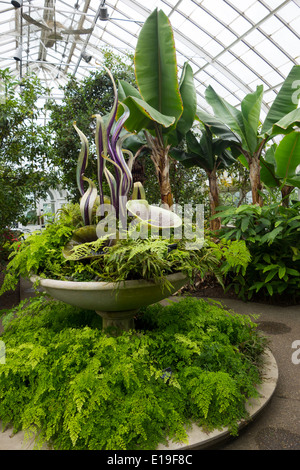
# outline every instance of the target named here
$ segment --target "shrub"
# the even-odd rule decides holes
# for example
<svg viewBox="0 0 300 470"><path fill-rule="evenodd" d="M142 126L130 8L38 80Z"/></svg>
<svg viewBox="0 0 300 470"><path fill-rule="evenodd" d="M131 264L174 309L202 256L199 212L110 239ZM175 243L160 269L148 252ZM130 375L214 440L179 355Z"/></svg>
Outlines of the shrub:
<svg viewBox="0 0 300 470"><path fill-rule="evenodd" d="M234 286L236 292L244 299L250 299L257 293L262 294L265 298L269 296L282 296L291 301L296 302L300 296L300 203L296 203L291 207L285 207L277 203L261 207L257 205L243 205L237 208L223 208L219 214L225 227L219 234L227 240L244 240L251 256L251 261L243 273L231 273L231 286Z"/></svg>
<svg viewBox="0 0 300 470"><path fill-rule="evenodd" d="M209 430L228 425L232 434L236 434L239 420L248 417L244 406L248 398L257 396L256 385L261 382L260 371L262 353L265 347L265 339L257 334L255 325L249 317L228 312L217 306L191 297L163 308L160 304L143 309L137 320L137 331L124 332L118 337L109 336L99 328L101 320L94 312L81 310L53 300L48 301L42 296L7 313L4 322L5 331L2 338L6 346L6 363L0 367L0 418L5 425L11 423L16 431L23 428L27 432L40 430L39 442L50 441L55 449L99 449L113 450L155 449L159 442L165 443L167 438L177 441L187 441L186 427L193 421Z"/></svg>

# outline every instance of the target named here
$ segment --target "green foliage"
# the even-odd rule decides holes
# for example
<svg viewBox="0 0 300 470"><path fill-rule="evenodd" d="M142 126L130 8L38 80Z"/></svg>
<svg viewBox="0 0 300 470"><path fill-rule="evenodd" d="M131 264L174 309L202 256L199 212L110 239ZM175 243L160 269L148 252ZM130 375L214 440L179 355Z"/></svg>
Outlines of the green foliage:
<svg viewBox="0 0 300 470"><path fill-rule="evenodd" d="M160 442L165 443L167 438L176 441L187 441L186 427L193 421L210 430L228 425L233 435L237 433L237 423L248 416L244 405L250 397L258 396L255 386L261 382L260 374L262 355L266 342L256 331L256 327L249 317L227 312L217 305L190 298L163 307L159 304L144 309L136 321L137 331L124 332L119 337L110 337L99 328L101 319L94 312L81 310L40 296L7 313L3 320L5 331L2 337L6 347L6 363L0 367L0 418L4 424L12 424L15 430L40 431L38 443L49 440L54 449L117 450L154 449ZM164 370L169 367L172 371L171 378L163 378Z"/></svg>
<svg viewBox="0 0 300 470"><path fill-rule="evenodd" d="M1 93L0 122L0 230L9 227L22 219L26 207L33 203L34 198L45 196L47 189L57 183L57 177L51 164L52 149L51 142L51 135L46 126L38 124L37 117L42 117L42 111L38 103L39 96L47 94L47 90L43 87L36 76L32 75L24 76L22 80L22 86L6 68L5 70L0 70Z"/></svg>
<svg viewBox="0 0 300 470"><path fill-rule="evenodd" d="M3 264L6 264L11 250L12 248L12 244L17 241L18 241L20 236L20 232L18 231L13 231L9 229L5 229L1 231L0 232L0 267L2 263Z"/></svg>
<svg viewBox="0 0 300 470"><path fill-rule="evenodd" d="M260 207L256 205L243 205L237 208L224 208L218 215L222 217L222 222L227 225L221 234L226 240L244 240L251 256L251 261L245 270L232 276L232 284L241 297L251 299L254 293L260 293L266 296L284 295L287 300L294 301L299 298L300 276L300 253L299 249L300 229L300 204L296 203L291 207L285 207L276 203Z"/></svg>
<svg viewBox="0 0 300 470"><path fill-rule="evenodd" d="M262 124L260 120L261 107L263 95L263 86L259 85L253 93L247 94L241 102L240 109L233 106L216 93L212 87L208 86L205 92L206 100L213 110L214 116L202 111L197 112L198 118L205 124L210 127L211 132L230 144L231 151L237 151L237 156L249 168L253 202L262 205L263 201L260 194L261 187L260 162L262 154L270 140L275 136L292 133L299 124L300 111L298 107L299 100L294 94L294 85L300 77L300 65L294 65L282 85ZM284 139L283 151L278 154L279 165L283 173L289 166L289 158L292 154L297 161L293 148L298 137L296 132L293 136Z"/></svg>
<svg viewBox="0 0 300 470"><path fill-rule="evenodd" d="M115 282L133 279L141 279L153 280L166 288L170 287L166 278L167 274L183 271L192 282L198 272L203 279L207 273L214 274L219 282L223 284L223 277L232 266L237 270L244 269L249 261L249 254L243 241L239 242L223 242L215 243L207 238L203 246L192 250L187 247L185 238L176 241L171 234L169 239L155 236L145 238L132 238L128 232L127 238L121 239L111 246L103 246L106 239L99 239L93 242L83 243L73 248L73 254L66 259L63 255L63 248L70 239L74 230L82 224L78 205L70 204L59 212L54 222L48 224L44 230L33 233L25 239L12 245L11 259L7 267L5 279L0 291L0 295L16 286L19 276L28 277L33 274L54 279L81 281L88 281L93 280ZM84 255L97 253L103 247L103 255L87 259L79 259ZM170 250L168 246L176 244L176 249Z"/></svg>
<svg viewBox="0 0 300 470"><path fill-rule="evenodd" d="M7 291L16 287L20 276L28 277L32 274L41 274L45 271L51 273L54 277L58 273L63 276L64 270L64 258L62 252L62 247L70 238L74 229L82 222L78 205L71 205L71 204L62 208L54 221L46 226L43 231L37 231L31 234L24 240L18 241L12 244L11 248L12 250L9 256L11 259L6 268L6 275L0 291L0 295Z"/></svg>

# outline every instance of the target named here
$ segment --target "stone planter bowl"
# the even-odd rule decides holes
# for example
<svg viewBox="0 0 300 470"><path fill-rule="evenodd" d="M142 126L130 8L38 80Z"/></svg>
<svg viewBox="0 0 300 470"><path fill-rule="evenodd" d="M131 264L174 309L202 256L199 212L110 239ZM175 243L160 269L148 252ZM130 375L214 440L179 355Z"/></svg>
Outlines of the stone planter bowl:
<svg viewBox="0 0 300 470"><path fill-rule="evenodd" d="M161 286L152 281L142 280L130 280L117 283L97 282L93 281L89 282L62 281L60 280L46 279L35 276L30 277L32 282L39 281L39 286L48 294L55 299L85 309L93 310L103 318L103 329L110 327L115 327L125 330L134 329L134 316L140 308L153 304L160 301L179 290L187 281L187 277L182 273L176 273L166 276L166 277L173 287L170 292L168 289L162 290Z"/></svg>

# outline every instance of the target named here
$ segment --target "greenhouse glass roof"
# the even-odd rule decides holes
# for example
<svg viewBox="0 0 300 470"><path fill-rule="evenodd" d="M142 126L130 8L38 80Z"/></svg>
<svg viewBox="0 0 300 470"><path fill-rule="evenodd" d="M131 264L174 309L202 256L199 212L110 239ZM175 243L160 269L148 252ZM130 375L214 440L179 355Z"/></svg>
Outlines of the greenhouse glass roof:
<svg viewBox="0 0 300 470"><path fill-rule="evenodd" d="M144 2L137 0L74 0L69 2L60 0L24 0L20 2L0 1L0 67L12 69L20 77L29 70L34 71L53 91L53 95L58 92L58 85L65 83L67 74L75 74L80 80L97 66L95 60L101 61L101 49L105 46L111 46L118 54L134 50L141 27L148 16L155 8L162 9L169 18L174 31L177 59L179 69L187 59L193 68L199 107L208 108L204 95L206 87L210 85L224 98L234 106L238 105L246 94L255 90L257 85L264 84L263 112L266 111L293 65L300 64L300 0L148 0ZM89 63L84 60L84 54L94 57ZM11 4L24 3L20 8Z"/></svg>

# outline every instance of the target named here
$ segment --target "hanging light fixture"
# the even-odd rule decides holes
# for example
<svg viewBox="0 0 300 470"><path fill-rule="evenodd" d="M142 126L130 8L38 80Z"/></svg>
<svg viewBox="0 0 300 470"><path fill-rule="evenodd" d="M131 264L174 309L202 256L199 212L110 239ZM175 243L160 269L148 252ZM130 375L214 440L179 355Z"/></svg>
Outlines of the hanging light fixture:
<svg viewBox="0 0 300 470"><path fill-rule="evenodd" d="M107 21L109 18L108 10L106 6L101 6L99 10L99 19L102 21Z"/></svg>
<svg viewBox="0 0 300 470"><path fill-rule="evenodd" d="M22 59L22 53L23 51L22 46L19 46L16 50L14 55L13 57L16 61L20 62Z"/></svg>
<svg viewBox="0 0 300 470"><path fill-rule="evenodd" d="M16 8L19 8L23 6L23 0L15 1L17 0L11 0L11 4Z"/></svg>
<svg viewBox="0 0 300 470"><path fill-rule="evenodd" d="M92 55L90 55L85 51L84 50L81 54L82 57L86 63L89 63L91 61L92 57Z"/></svg>

